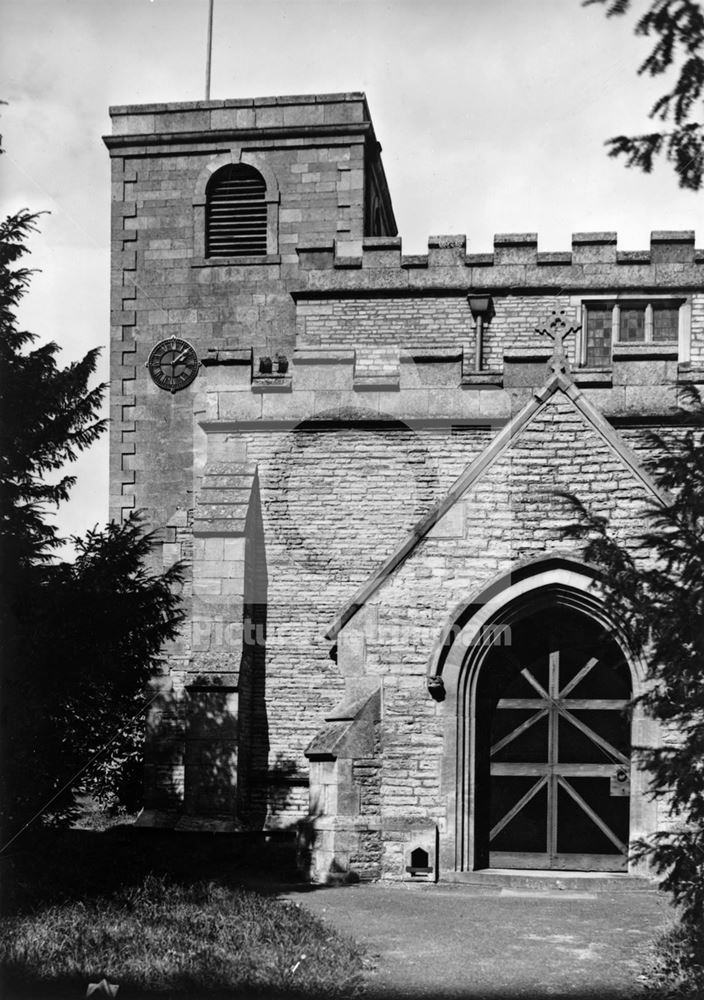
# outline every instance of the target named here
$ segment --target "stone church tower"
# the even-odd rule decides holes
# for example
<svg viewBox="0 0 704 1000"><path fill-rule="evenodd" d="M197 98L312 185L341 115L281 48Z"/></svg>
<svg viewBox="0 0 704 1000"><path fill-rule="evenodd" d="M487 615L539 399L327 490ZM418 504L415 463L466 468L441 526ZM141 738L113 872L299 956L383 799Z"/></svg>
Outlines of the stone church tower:
<svg viewBox="0 0 704 1000"><path fill-rule="evenodd" d="M539 252L536 234L496 235L492 254L468 253L464 236L431 236L426 255L404 256L365 96L347 94L112 108L113 134L106 139L112 162L112 335L111 512L115 519L138 507L158 534L157 562L185 561L187 625L166 653L150 718L143 824L232 831L297 827L310 831L312 877L349 872L362 878L457 879L480 867L627 871L627 842L662 822L631 749L661 737L629 700L643 688L644 669L608 616L595 571L564 538L567 491L610 520L616 537L635 546L657 489L643 466L650 429L682 433L674 419L683 386L704 382L704 257L690 232L654 232L648 250L623 253L613 232L574 234L569 251Z"/></svg>

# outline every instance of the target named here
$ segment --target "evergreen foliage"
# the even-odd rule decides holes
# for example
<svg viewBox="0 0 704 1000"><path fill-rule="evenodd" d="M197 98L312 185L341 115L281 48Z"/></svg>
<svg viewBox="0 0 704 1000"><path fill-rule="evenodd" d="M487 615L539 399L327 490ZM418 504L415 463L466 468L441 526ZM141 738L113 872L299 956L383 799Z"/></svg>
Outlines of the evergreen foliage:
<svg viewBox="0 0 704 1000"><path fill-rule="evenodd" d="M675 64L679 64L677 80L671 90L659 98L650 110L649 117L672 124L673 128L635 136L619 135L607 141L610 156L625 156L627 166L635 166L647 173L651 172L655 158L662 155L673 165L682 188L700 190L704 179L704 122L692 119L698 107L700 118L704 107L704 10L699 0L653 0L638 21L635 30L636 34L656 38L655 46L639 68L638 73L655 77L664 73ZM583 0L584 7L594 4L605 5L607 17L624 14L631 8L632 0Z"/></svg>
<svg viewBox="0 0 704 1000"><path fill-rule="evenodd" d="M57 364L58 344L34 345L36 336L17 327L16 310L27 289L32 272L21 264L28 236L36 230L38 215L23 210L0 223L0 626L3 651L0 803L3 844L40 811L44 823L64 824L72 814L76 785L70 780L115 735L108 752L85 774L94 793L124 799L135 785L149 678L154 674L162 644L175 636L181 618L176 590L181 578L180 566L158 574L148 568L153 539L141 529L139 515L72 540L78 554L73 564L55 558L62 541L50 519L52 509L67 499L76 478L63 472L64 465L93 443L106 427L99 414L106 386L89 387L99 352L93 349L81 360L62 368Z"/></svg>
<svg viewBox="0 0 704 1000"><path fill-rule="evenodd" d="M640 759L650 773L652 793L668 803L674 825L635 845L635 857L648 858L678 905L685 923L704 927L704 405L696 390L690 391L683 432L668 438L652 433L650 443L654 456L648 466L663 494L663 503L653 503L649 514L650 530L637 542L651 552L653 558L647 562L618 543L610 533L607 519L593 515L576 498L571 498L579 514L578 523L567 531L570 536L586 538L585 558L603 570L603 586L610 610L647 666L649 684L640 701L648 714L662 725L666 737L662 746L640 749Z"/></svg>
<svg viewBox="0 0 704 1000"><path fill-rule="evenodd" d="M47 506L56 506L67 499L76 478L65 474L49 478L99 437L107 425L98 416L105 390L103 384L88 390L88 383L96 368L98 349L92 350L80 361L60 370L56 361L59 346L52 342L24 352L37 339L36 335L17 328L15 312L28 287L32 272L27 268L14 266L26 252L25 240L35 229L39 215L23 210L0 223L0 364L2 371L0 394L0 539L3 558L24 566L49 559L52 550L61 544L55 526L46 520Z"/></svg>

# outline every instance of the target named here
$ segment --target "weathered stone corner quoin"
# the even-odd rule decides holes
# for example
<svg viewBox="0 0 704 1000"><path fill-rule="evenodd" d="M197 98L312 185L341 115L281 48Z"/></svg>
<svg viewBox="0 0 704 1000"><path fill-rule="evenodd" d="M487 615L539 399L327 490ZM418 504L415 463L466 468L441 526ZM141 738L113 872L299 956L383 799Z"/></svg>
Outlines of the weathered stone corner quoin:
<svg viewBox="0 0 704 1000"><path fill-rule="evenodd" d="M144 825L229 831L296 829L309 832L310 876L435 882L486 868L593 870L634 874L627 842L666 823L665 809L652 801L632 748L664 738L630 701L643 689L645 670L608 614L595 573L563 530L574 515L564 494L574 494L644 561L650 556L638 541L657 490L645 468L653 428L673 440L687 430L680 411L688 386L704 384L704 257L691 232L654 232L645 251L621 251L612 232L577 233L568 251L540 251L536 234L498 234L491 253L468 252L464 236L433 236L424 255L404 255L365 96L350 93L112 108L113 133L105 139L112 163L111 510L116 519L139 507L157 533L156 563L184 560L186 623L165 654L148 723Z"/></svg>

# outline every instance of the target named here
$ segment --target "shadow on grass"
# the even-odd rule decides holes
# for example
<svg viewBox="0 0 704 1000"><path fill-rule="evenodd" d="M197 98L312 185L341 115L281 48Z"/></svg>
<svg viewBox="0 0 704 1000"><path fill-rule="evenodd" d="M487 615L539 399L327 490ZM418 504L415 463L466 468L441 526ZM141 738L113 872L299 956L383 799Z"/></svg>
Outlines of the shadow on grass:
<svg viewBox="0 0 704 1000"><path fill-rule="evenodd" d="M126 824L101 831L87 830L44 831L24 840L21 848L0 857L0 877L2 881L2 914L24 912L39 905L110 894L127 886L139 885L148 874L167 876L176 884L187 885L204 880L228 887L252 886L263 892L294 886L303 889L301 874L296 870L296 830L229 834L179 833L169 830L140 829Z"/></svg>
<svg viewBox="0 0 704 1000"><path fill-rule="evenodd" d="M631 1000L642 995L650 1000L673 1000L674 994L633 992L629 993L591 990L560 992L542 990L533 992L520 988L510 991L475 990L470 986L464 989L445 989L439 984L431 993L417 991L373 990L361 987L350 993L312 992L307 989L289 989L285 991L266 989L259 991L234 989L213 991L142 992L120 986L117 1000L218 1000L325 1000L353 1000L428 1000L518 1000L579 1000ZM72 983L35 985L25 988L3 990L3 1000L74 1000L85 996L85 983L76 981ZM701 993L682 995L683 1000L699 1000Z"/></svg>
<svg viewBox="0 0 704 1000"><path fill-rule="evenodd" d="M210 991L195 991L189 988L177 991L135 991L118 983L119 988L117 996L118 1000L201 1000L319 1000L335 997L335 1000L341 1000L344 994L312 993L306 989L298 990L276 991L264 988L260 991L242 990L236 987L224 990ZM74 1000L85 997L87 985L85 980L71 980L46 984L33 982L21 986L3 982L0 978L3 1000ZM364 1000L375 1000L371 994L364 993ZM103 1000L105 994L94 994L96 1000ZM383 1000L395 1000L385 994ZM348 996L360 996L363 994L348 994Z"/></svg>
<svg viewBox="0 0 704 1000"><path fill-rule="evenodd" d="M142 885L149 872L187 889L205 881L214 883L217 889L254 888L258 896L318 891L329 887L303 883L295 866L297 837L294 830L252 834L209 834L137 829L131 826L117 826L104 831L76 830L40 834L2 862L5 909L20 915L37 913L45 907L77 900L89 908L93 899L125 893ZM185 982L177 988L137 988L117 974L109 979L120 984L118 1000L145 1000L156 997L162 1000L265 1000L298 1000L304 997L342 997L363 994L365 1000L408 1000L409 991L375 990L372 976L367 976L367 987L363 991L362 977L352 990L335 989L334 985L317 991L310 982L301 988L291 981L284 989L274 984L253 988L246 983L228 988L203 988L194 982ZM24 968L7 969L0 984L2 1000L66 1000L85 996L87 984L102 979L103 971L83 977L43 978L30 959ZM463 990L445 988L439 982L432 995L439 1000L513 1000L517 994L525 1000L546 1000L548 992L474 990L470 981ZM577 990L548 994L551 1000L623 1000L623 994ZM182 948L195 951L200 947L197 913L192 931L184 935ZM270 900L270 905L286 905L297 926L308 917L293 904ZM286 948L288 976L295 981L294 964L291 946ZM330 928L325 924L319 938L326 944ZM71 948L77 937L67 934L65 948ZM156 946L151 953L157 962L163 955ZM280 921L277 916L272 924L278 932ZM14 893L7 895L14 881Z"/></svg>
<svg viewBox="0 0 704 1000"><path fill-rule="evenodd" d="M188 954L198 952L204 939L211 947L212 937L199 922L208 907L199 901L197 883L213 882L210 915L226 915L227 902L221 890L255 887L257 897L326 888L302 884L295 868L295 835L293 831L247 835L179 833L118 826L102 832L75 830L42 835L2 864L17 878L14 910L18 915L39 913L44 907L79 900L88 911L82 925L89 929L98 923L90 917L97 897L128 896L134 886L137 897L149 871L186 891L194 890L192 919L180 938L178 947ZM110 975L109 980L121 984L117 1000L145 1000L156 997L162 1000L249 1000L297 1000L301 998L364 996L365 1000L406 1000L416 992L375 989L372 975L363 991L362 967L370 964L359 958L359 973L351 989L339 988L344 977L331 975L324 989L316 989L312 981L298 987L293 967L304 952L310 960L314 950L309 938L315 933L318 958L328 976L332 963L326 950L335 933L327 924L318 924L318 930L310 933L303 944L292 936L276 949L285 956L285 988L281 988L281 961L272 964L271 985L251 987L245 976L227 989L203 987L192 979L174 988L137 988L124 977ZM2 983L2 1000L66 1000L85 996L88 981L97 982L110 969L96 968L95 974L51 979L41 975L31 958L22 966L6 970ZM519 995L525 1000L623 1000L623 994L600 991L537 992L473 989L470 981L464 989L445 989L440 981L431 995L439 1000L508 1000ZM263 898L260 906L274 915L265 926L264 940L280 932L282 920L289 920L296 933L313 917L294 904ZM39 941L41 955L61 940L61 929L48 921L51 934ZM148 914L146 923L158 924L161 915L176 913L180 904L176 896L167 906ZM237 941L233 950L258 957L259 942ZM158 963L170 949L157 943L148 950L148 962ZM71 930L64 937L66 949L71 949L80 935ZM254 958L255 979L268 959ZM208 973L213 963L209 953L204 964ZM233 913L232 924L239 922Z"/></svg>
<svg viewBox="0 0 704 1000"><path fill-rule="evenodd" d="M50 901L3 919L0 946L2 996L20 998L85 996L87 984L105 979L120 986L120 998L173 997L343 997L355 995L362 983L363 955L355 942L296 904L213 881L201 880L182 884L165 875L148 875L136 884L127 881L111 893Z"/></svg>

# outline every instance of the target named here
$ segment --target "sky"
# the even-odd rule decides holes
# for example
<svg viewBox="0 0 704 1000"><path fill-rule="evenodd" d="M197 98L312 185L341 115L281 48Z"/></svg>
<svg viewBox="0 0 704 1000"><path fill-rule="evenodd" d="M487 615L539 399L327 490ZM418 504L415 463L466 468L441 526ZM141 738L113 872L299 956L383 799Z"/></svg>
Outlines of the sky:
<svg viewBox="0 0 704 1000"><path fill-rule="evenodd" d="M581 0L214 0L211 99L363 90L368 97L405 253L424 253L429 234L466 234L469 252L490 252L495 232L538 232L540 250L569 250L572 231L612 230L618 232L620 250L648 249L651 229L695 229L701 245L703 195L681 190L671 168L663 164L647 177L606 156L604 141L612 135L654 130L647 113L670 79L636 76L651 44L633 34L635 14L607 20L601 6L582 7ZM31 243L31 266L38 269L19 316L24 327L60 344L63 365L96 345L104 348L99 377L106 380L109 324L109 160L101 136L110 132L109 105L204 99L208 0L0 0L3 26L0 47L3 155L0 159L0 211L4 216L22 207L49 212ZM107 436L71 467L79 482L56 518L63 534L80 533L107 519ZM648 7L648 0L634 0L635 13Z"/></svg>

